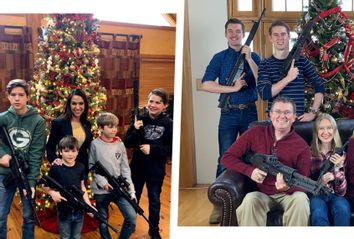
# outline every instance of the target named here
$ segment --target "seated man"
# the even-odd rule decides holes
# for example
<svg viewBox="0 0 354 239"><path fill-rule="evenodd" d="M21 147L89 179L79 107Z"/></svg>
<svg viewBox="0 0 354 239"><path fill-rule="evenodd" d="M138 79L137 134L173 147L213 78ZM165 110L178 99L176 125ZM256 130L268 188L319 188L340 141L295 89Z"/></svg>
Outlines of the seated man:
<svg viewBox="0 0 354 239"><path fill-rule="evenodd" d="M279 173L276 178L257 168L250 164L243 162L241 158L246 152L251 151L262 154L275 154L280 162L287 166L294 168L302 175L309 176L311 154L307 144L295 131L292 125L296 118L296 106L294 101L287 97L280 96L274 100L270 112L270 117L272 124L265 126L254 126L239 137L225 153L222 158L221 163L227 168L243 174L249 177L257 183L258 191L251 192L246 195L242 203L236 210L237 219L239 226L265 226L267 219L267 213L274 208L280 207L284 210L283 219L283 225L288 226L307 226L309 222L309 200L306 194L300 189L295 187L291 188L284 182L283 175Z"/></svg>

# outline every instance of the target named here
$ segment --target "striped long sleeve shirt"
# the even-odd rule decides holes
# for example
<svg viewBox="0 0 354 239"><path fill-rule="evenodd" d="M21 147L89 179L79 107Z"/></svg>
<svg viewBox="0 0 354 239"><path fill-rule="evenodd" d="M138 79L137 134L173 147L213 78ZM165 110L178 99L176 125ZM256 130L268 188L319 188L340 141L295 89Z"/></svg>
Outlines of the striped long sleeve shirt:
<svg viewBox="0 0 354 239"><path fill-rule="evenodd" d="M295 67L297 67L299 71L297 78L295 79L280 91L278 95L286 96L294 100L296 104L297 108L297 114L299 115L303 114L305 109L304 100L304 84L305 78L309 79L314 89L315 93L323 92L325 91L323 79L318 75L314 68L308 60L301 55L295 63ZM258 83L257 87L260 97L264 100L268 100L268 112L270 109L272 104L273 98L271 92L272 85L282 80L281 77L281 72L285 59L280 60L276 58L272 55L272 56L262 61L259 66L258 73Z"/></svg>

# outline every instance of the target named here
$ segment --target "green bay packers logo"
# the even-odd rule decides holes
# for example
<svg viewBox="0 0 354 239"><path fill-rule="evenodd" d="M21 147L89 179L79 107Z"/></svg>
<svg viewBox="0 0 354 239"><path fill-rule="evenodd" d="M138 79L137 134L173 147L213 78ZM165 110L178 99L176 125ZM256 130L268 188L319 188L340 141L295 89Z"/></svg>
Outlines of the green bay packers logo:
<svg viewBox="0 0 354 239"><path fill-rule="evenodd" d="M28 147L31 141L31 135L29 131L25 130L22 128L18 128L14 127L9 130L9 135L13 144L15 148L22 149Z"/></svg>

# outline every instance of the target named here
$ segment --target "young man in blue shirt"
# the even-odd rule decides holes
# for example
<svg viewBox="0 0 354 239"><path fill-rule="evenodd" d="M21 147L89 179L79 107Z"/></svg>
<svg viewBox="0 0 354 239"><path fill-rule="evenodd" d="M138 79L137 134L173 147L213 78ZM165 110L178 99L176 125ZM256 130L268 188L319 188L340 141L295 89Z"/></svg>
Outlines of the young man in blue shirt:
<svg viewBox="0 0 354 239"><path fill-rule="evenodd" d="M243 23L239 19L233 18L227 21L225 25L225 36L228 42L228 48L214 55L206 69L204 76L202 80L201 89L208 92L215 93L230 93L230 98L227 110L221 110L221 114L219 122L218 131L219 155L218 159L216 177L217 177L226 169L220 164L220 160L223 154L236 139L238 135L246 131L250 123L258 120L257 113L256 102L258 97L256 87L258 72L258 65L260 62L260 58L256 53L252 52L249 46L242 46L242 40L245 35L245 28ZM244 62L244 70L240 77L236 80L234 84L230 86L226 85L227 79L237 60L243 54L245 55ZM221 218L221 208L214 208L208 223L219 223Z"/></svg>

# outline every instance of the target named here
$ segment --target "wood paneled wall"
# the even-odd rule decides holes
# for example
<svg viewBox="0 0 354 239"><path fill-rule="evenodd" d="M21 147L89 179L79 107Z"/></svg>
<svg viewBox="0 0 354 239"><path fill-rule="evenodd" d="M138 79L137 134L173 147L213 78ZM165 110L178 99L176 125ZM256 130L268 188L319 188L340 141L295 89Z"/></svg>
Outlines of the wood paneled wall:
<svg viewBox="0 0 354 239"><path fill-rule="evenodd" d="M173 94L174 86L174 80L173 82L174 77L175 61L174 57L170 56L162 56L142 55L141 58L140 72L139 91L139 105L142 106L147 103L147 97L149 93L152 89L161 87L165 89L171 95Z"/></svg>
<svg viewBox="0 0 354 239"><path fill-rule="evenodd" d="M174 69L175 47L176 32L174 27L162 27L133 24L111 22L105 21L101 21L100 24L99 32L142 35L140 54L141 52L140 78L141 82L139 86L139 93L140 105L145 105L147 101L147 94L154 88L160 87L165 88L172 96L174 87ZM44 14L0 14L0 25L21 26L28 26L32 28L33 53L37 52L37 44L36 44L38 37L37 29L45 22L44 18L48 15ZM0 96L5 93L4 92L0 92Z"/></svg>
<svg viewBox="0 0 354 239"><path fill-rule="evenodd" d="M181 131L180 146L180 167L179 184L180 188L187 188L194 187L197 182L196 172L195 147L195 142L194 121L193 112L192 91L192 83L190 51L189 48L185 46L183 50L183 68L182 91ZM188 9L187 2L185 2L185 8L184 31L184 42L188 44L190 40L189 35L189 29L187 9Z"/></svg>

